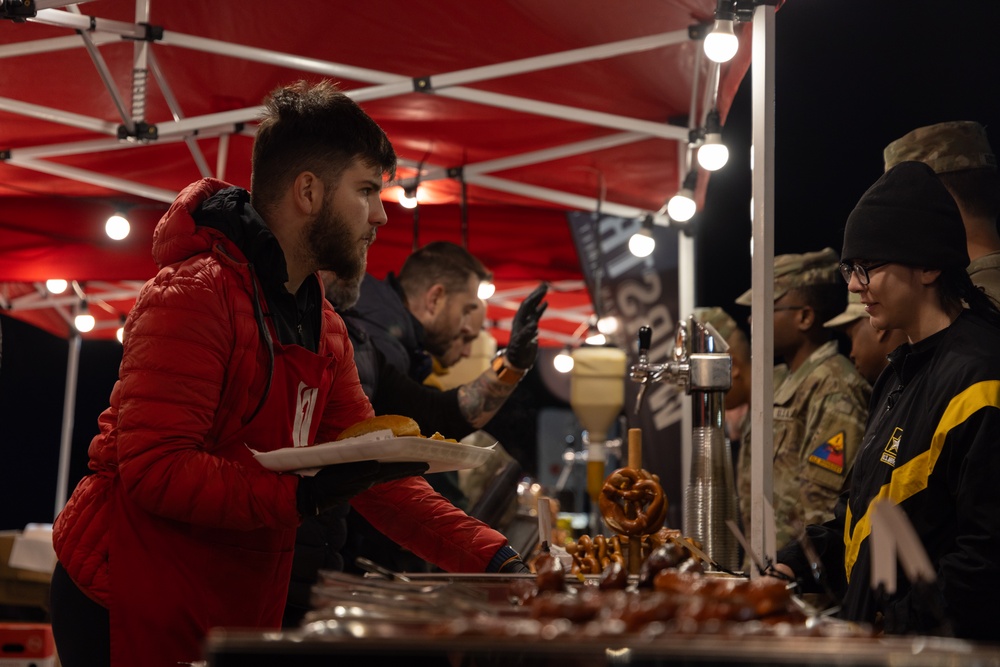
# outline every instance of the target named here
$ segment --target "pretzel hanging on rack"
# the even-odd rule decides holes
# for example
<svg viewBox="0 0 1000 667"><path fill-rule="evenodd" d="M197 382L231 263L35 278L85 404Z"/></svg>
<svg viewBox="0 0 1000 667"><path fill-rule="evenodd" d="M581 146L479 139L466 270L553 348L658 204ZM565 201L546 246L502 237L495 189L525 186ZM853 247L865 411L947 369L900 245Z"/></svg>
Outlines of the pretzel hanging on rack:
<svg viewBox="0 0 1000 667"><path fill-rule="evenodd" d="M599 499L599 506L602 516L610 528L623 535L634 536L654 533L662 527L667 512L667 501L658 477L643 469L625 467L617 470L607 477L601 491Z"/></svg>

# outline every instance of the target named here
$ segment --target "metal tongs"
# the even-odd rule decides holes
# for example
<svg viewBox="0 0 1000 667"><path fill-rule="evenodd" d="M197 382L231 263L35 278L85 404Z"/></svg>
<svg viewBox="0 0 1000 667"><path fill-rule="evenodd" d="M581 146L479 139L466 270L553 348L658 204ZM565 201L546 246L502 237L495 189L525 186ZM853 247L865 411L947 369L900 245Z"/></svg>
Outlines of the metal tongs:
<svg viewBox="0 0 1000 667"><path fill-rule="evenodd" d="M821 610L803 600L795 591L799 586L795 579L775 569L773 560L769 556L761 557L752 549L748 541L736 523L730 519L726 519L726 525L743 548L752 561L761 575L771 576L788 582L786 588L792 592L791 601L797 606L809 617L808 623L815 623L818 618L835 613L840 607L836 607L826 610ZM819 563L818 558L814 558L815 552L810 542L809 548L812 556L807 555L812 563ZM802 537L806 539L803 530Z"/></svg>

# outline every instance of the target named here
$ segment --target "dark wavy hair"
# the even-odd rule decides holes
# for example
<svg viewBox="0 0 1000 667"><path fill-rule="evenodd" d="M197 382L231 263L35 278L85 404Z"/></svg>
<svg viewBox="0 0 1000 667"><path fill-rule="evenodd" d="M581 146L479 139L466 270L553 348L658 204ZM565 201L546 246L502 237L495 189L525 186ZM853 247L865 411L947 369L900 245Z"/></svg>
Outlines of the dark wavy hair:
<svg viewBox="0 0 1000 667"><path fill-rule="evenodd" d="M251 203L258 212L264 214L276 204L282 193L302 171L313 171L330 187L335 187L344 171L357 159L394 179L397 160L395 152L385 133L374 120L332 82L325 80L314 84L302 80L276 89L264 100L264 111L255 138L252 156Z"/></svg>
<svg viewBox="0 0 1000 667"><path fill-rule="evenodd" d="M962 267L952 267L943 270L937 281L939 288L939 294L941 305L948 313L966 307L972 312L982 317L995 326L1000 327L1000 307L984 290L974 284L966 269Z"/></svg>

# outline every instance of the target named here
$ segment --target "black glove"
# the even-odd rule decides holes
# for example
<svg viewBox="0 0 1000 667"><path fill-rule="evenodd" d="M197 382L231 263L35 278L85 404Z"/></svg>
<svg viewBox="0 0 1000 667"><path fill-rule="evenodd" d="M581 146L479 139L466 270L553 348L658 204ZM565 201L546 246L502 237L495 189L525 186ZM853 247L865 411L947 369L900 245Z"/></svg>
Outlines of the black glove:
<svg viewBox="0 0 1000 667"><path fill-rule="evenodd" d="M377 484L410 476L423 474L429 467L427 463L419 462L381 463L371 460L330 465L321 468L313 477L304 476L300 478L297 490L297 509L303 517L316 515L331 508L348 502L351 498Z"/></svg>
<svg viewBox="0 0 1000 667"><path fill-rule="evenodd" d="M513 320L510 338L505 354L507 361L513 368L524 370L533 366L537 355L538 345L538 324L548 304L542 301L547 291L547 284L543 283L523 300L518 309Z"/></svg>

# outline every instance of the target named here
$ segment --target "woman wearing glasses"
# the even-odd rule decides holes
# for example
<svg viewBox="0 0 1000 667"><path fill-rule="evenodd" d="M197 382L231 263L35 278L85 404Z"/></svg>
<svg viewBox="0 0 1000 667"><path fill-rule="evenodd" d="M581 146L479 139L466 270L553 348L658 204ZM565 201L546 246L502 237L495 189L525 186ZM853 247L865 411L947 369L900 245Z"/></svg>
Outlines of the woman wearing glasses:
<svg viewBox="0 0 1000 667"><path fill-rule="evenodd" d="M956 204L930 168L919 162L903 162L886 172L861 198L846 223L841 270L851 292L858 293L875 329L900 329L909 341L889 354L889 364L874 386L866 431L847 492L842 496L833 521L807 529L833 584L843 592L841 617L874 624L889 633L950 634L967 638L996 640L1000 635L993 610L1000 591L1000 312L989 298L972 284L965 267L969 264L964 227ZM930 558L937 579L932 583L913 583L899 569L895 593L887 594L871 590L873 504L882 498L898 505L907 515ZM797 543L778 552L778 571L804 578L810 571L810 563Z"/></svg>

